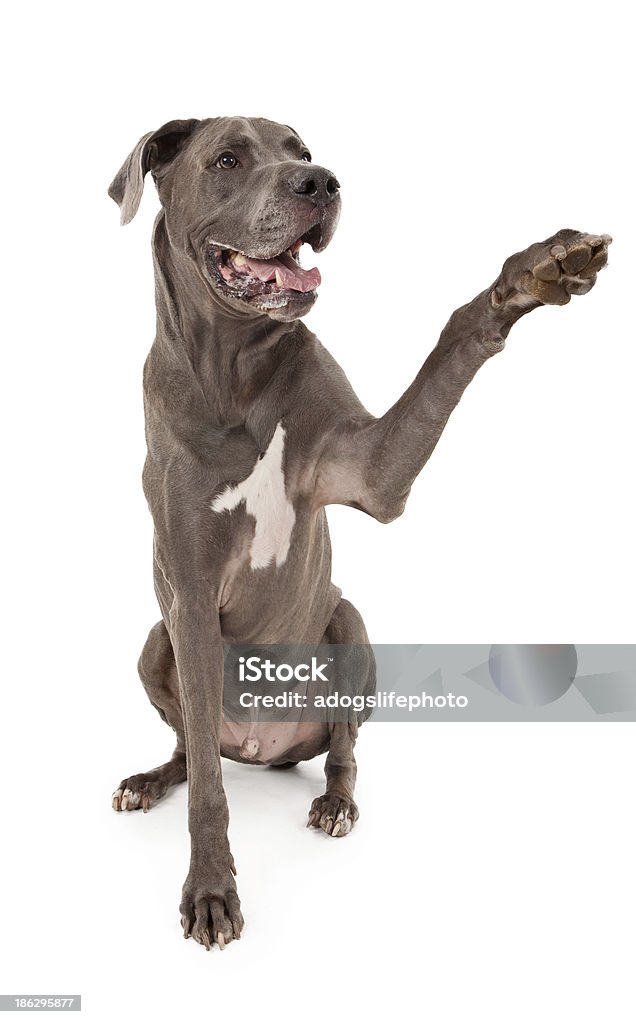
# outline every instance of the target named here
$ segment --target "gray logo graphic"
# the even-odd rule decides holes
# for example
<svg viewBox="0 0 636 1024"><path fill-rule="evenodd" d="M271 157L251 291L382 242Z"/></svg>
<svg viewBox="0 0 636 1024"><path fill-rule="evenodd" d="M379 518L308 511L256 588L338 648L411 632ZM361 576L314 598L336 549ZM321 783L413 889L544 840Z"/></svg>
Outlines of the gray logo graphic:
<svg viewBox="0 0 636 1024"><path fill-rule="evenodd" d="M576 675L578 664L576 648L572 645L498 645L491 646L489 658L490 675L498 690L509 700L521 705L536 706L548 704L562 697L570 687Z"/></svg>

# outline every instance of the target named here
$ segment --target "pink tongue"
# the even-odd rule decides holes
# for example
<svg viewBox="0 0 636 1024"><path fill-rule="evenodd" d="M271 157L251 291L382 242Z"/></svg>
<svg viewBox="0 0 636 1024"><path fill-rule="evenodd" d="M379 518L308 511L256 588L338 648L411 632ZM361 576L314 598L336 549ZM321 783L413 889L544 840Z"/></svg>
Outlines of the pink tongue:
<svg viewBox="0 0 636 1024"><path fill-rule="evenodd" d="M302 269L289 254L286 252L271 260L260 260L247 257L247 263L243 265L252 274L260 280L266 282L274 280L278 270L281 287L302 292L312 291L320 285L321 279L318 268L307 270Z"/></svg>

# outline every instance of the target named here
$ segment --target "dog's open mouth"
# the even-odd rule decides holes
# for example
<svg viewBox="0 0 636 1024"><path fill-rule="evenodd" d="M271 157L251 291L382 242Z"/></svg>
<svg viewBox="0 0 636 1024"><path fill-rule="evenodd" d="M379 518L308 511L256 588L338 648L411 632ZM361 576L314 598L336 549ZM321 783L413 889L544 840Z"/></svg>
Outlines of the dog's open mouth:
<svg viewBox="0 0 636 1024"><path fill-rule="evenodd" d="M304 242L314 242L312 229L279 254L267 259L253 258L242 252L211 242L207 250L209 268L217 282L225 292L243 300L256 298L259 305L273 308L284 305L291 300L313 292L321 283L320 271L316 268L306 270L300 266L299 253Z"/></svg>

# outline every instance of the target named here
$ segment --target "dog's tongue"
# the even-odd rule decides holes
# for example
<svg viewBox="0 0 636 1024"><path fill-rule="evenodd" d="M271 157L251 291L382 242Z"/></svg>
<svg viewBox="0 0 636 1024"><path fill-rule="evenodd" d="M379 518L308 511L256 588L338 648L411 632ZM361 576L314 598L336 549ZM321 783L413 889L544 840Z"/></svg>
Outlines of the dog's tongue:
<svg viewBox="0 0 636 1024"><path fill-rule="evenodd" d="M301 292L309 292L320 286L321 278L318 268L307 270L301 268L289 253L285 252L279 256L269 260L261 260L248 257L245 267L252 274L263 282L271 281L275 279L280 287Z"/></svg>

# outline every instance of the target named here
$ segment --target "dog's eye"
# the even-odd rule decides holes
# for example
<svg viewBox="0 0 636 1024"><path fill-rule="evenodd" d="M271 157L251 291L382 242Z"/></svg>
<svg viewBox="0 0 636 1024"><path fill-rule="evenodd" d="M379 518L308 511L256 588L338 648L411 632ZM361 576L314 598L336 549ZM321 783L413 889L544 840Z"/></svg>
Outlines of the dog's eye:
<svg viewBox="0 0 636 1024"><path fill-rule="evenodd" d="M225 152L220 156L216 162L216 166L222 169L232 169L237 166L238 162L234 155L228 152Z"/></svg>
<svg viewBox="0 0 636 1024"><path fill-rule="evenodd" d="M310 153L306 151L300 157L301 161L312 163L312 157Z"/></svg>

